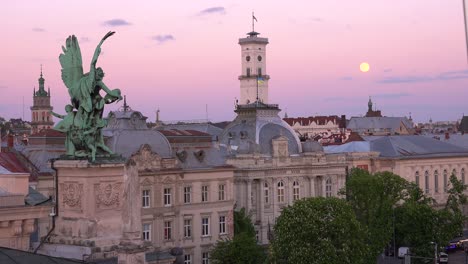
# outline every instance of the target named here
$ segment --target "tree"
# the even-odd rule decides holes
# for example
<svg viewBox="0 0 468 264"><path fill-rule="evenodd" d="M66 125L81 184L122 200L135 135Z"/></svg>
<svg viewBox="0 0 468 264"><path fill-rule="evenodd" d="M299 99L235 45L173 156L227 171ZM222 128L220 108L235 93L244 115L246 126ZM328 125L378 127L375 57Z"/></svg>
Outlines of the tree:
<svg viewBox="0 0 468 264"><path fill-rule="evenodd" d="M215 264L251 264L264 263L266 259L266 256L263 248L257 244L255 236L255 230L250 218L245 212L244 207L240 210L234 212L234 237L231 239L226 239L218 241L211 252L210 260Z"/></svg>
<svg viewBox="0 0 468 264"><path fill-rule="evenodd" d="M445 207L437 210L433 199L426 196L420 188L414 183L409 184L407 188L407 195L403 204L395 209L396 220L396 235L397 243L401 246L411 246L412 254L423 257L433 257L433 246L430 242L435 242L441 246L447 245L451 239L455 237L461 232L465 218L460 208L465 204L467 199L463 192L466 188L453 174L450 178L450 187L448 190L449 195ZM416 260L415 263L421 262L421 260Z"/></svg>
<svg viewBox="0 0 468 264"><path fill-rule="evenodd" d="M355 212L357 219L367 230L367 238L369 249L369 254L367 257L367 263L374 263L379 254L381 254L384 248L392 241L393 235L393 210L397 203L403 199L405 195L404 190L408 183L407 181L399 176L389 172L385 172L372 174L362 169L352 169L346 183L345 188L340 192L345 195L349 203Z"/></svg>
<svg viewBox="0 0 468 264"><path fill-rule="evenodd" d="M256 243L255 237L250 236L249 234L244 232L245 233L236 234L232 240L230 239L218 241L215 247L211 252L210 259L212 263L217 264L253 264L264 263L266 257L262 247Z"/></svg>
<svg viewBox="0 0 468 264"><path fill-rule="evenodd" d="M246 233L253 237L255 236L255 230L250 218L245 212L245 208L242 208L238 211L234 211L234 235L236 235L242 233Z"/></svg>
<svg viewBox="0 0 468 264"><path fill-rule="evenodd" d="M272 242L272 256L276 263L293 263L297 264L322 263L332 264L337 263L364 263L364 259L367 254L368 248L365 241L366 239L365 231L357 220L351 206L344 200L336 198L327 198L319 197L317 198L309 198L296 201L292 206L284 208L274 227L274 238Z"/></svg>

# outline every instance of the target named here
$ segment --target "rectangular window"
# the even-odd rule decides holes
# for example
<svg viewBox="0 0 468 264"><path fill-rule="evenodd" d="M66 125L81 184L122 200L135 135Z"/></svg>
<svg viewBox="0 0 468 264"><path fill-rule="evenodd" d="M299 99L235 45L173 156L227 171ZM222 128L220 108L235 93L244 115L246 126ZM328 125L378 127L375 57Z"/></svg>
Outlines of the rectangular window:
<svg viewBox="0 0 468 264"><path fill-rule="evenodd" d="M186 186L185 188L184 186L184 203L187 204L191 203L191 192L192 188L190 186Z"/></svg>
<svg viewBox="0 0 468 264"><path fill-rule="evenodd" d="M210 235L209 224L209 218L207 217L203 217L202 220L202 236L208 236Z"/></svg>
<svg viewBox="0 0 468 264"><path fill-rule="evenodd" d="M189 238L191 237L191 233L192 221L191 219L184 219L184 236L185 238Z"/></svg>
<svg viewBox="0 0 468 264"><path fill-rule="evenodd" d="M202 202L207 202L208 200L208 187L209 186L205 185L201 187L203 188L202 189L201 198Z"/></svg>
<svg viewBox="0 0 468 264"><path fill-rule="evenodd" d="M184 255L184 264L192 264L192 256L188 254L189 255Z"/></svg>
<svg viewBox="0 0 468 264"><path fill-rule="evenodd" d="M202 255L202 264L209 264L209 253L207 252L203 252Z"/></svg>
<svg viewBox="0 0 468 264"><path fill-rule="evenodd" d="M283 203L284 201L284 187L282 188L278 188L278 201L279 203Z"/></svg>
<svg viewBox="0 0 468 264"><path fill-rule="evenodd" d="M219 234L226 234L226 220L225 216L220 216L219 219Z"/></svg>
<svg viewBox="0 0 468 264"><path fill-rule="evenodd" d="M258 76L262 76L262 68L258 68L257 72Z"/></svg>
<svg viewBox="0 0 468 264"><path fill-rule="evenodd" d="M145 208L149 208L150 206L150 190L143 190L142 193L142 207Z"/></svg>
<svg viewBox="0 0 468 264"><path fill-rule="evenodd" d="M164 224L164 238L165 240L169 240L172 239L172 221L165 221Z"/></svg>
<svg viewBox="0 0 468 264"><path fill-rule="evenodd" d="M151 225L149 224L143 224L142 232L143 240L147 241L151 241Z"/></svg>
<svg viewBox="0 0 468 264"><path fill-rule="evenodd" d="M164 188L164 206L170 206L171 204L171 188Z"/></svg>
<svg viewBox="0 0 468 264"><path fill-rule="evenodd" d="M219 200L221 201L225 200L225 186L224 184L220 184L219 187Z"/></svg>
<svg viewBox="0 0 468 264"><path fill-rule="evenodd" d="M246 72L247 77L250 77L251 70L252 69L248 68L247 67Z"/></svg>

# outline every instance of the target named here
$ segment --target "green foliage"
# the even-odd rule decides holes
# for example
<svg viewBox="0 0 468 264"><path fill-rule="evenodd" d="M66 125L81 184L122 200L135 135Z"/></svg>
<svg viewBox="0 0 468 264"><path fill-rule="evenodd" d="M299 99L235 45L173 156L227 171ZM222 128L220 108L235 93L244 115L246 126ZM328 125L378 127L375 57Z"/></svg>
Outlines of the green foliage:
<svg viewBox="0 0 468 264"><path fill-rule="evenodd" d="M407 181L395 174L388 172L377 173L373 175L366 171L359 169L352 169L350 175L347 180L345 188L342 193L346 195L348 201L355 213L358 221L367 229L367 238L369 249L369 254L367 258L367 263L375 263L375 259L392 240L393 234L393 209L399 201L404 198L404 190L407 185Z"/></svg>
<svg viewBox="0 0 468 264"><path fill-rule="evenodd" d="M424 195L423 191L414 184L408 185L407 190L408 195L405 200L404 204L396 208L395 212L396 226L396 239L398 245L411 247L412 253L418 256L427 257L432 257L434 250L430 242L435 242L442 247L448 244L451 239L455 237L461 232L463 225L465 219L460 208L466 203L467 199L463 193L466 187L453 175L450 178L450 187L448 190L449 195L445 207L441 209L434 208L434 200Z"/></svg>
<svg viewBox="0 0 468 264"><path fill-rule="evenodd" d="M250 264L264 263L266 259L266 256L263 248L257 244L255 236L255 230L250 218L246 213L244 207L240 210L234 212L234 238L218 241L211 253L210 259L212 263L217 264Z"/></svg>
<svg viewBox="0 0 468 264"><path fill-rule="evenodd" d="M245 212L245 208L242 208L238 211L234 211L234 230L235 234L233 235L237 235L241 233L246 233L253 237L255 236L255 230L250 218Z"/></svg>
<svg viewBox="0 0 468 264"><path fill-rule="evenodd" d="M232 240L224 240L218 241L215 247L212 251L210 255L210 259L212 263L217 264L253 264L264 263L266 257L262 247L256 243L255 237L253 237L245 232L235 235Z"/></svg>
<svg viewBox="0 0 468 264"><path fill-rule="evenodd" d="M364 263L364 259L367 254L366 235L364 230L356 219L356 217L351 207L344 200L336 198L308 198L297 201L291 206L284 208L281 215L277 219L276 224L274 228L275 236L271 246L273 258L277 263L293 263L297 264L322 263L332 264L353 263L353 264Z"/></svg>

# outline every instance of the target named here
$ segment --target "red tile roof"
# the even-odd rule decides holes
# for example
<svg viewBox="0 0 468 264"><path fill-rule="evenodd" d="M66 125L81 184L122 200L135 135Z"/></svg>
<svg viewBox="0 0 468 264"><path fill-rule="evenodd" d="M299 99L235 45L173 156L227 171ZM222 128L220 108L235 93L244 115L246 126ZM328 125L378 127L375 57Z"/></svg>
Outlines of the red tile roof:
<svg viewBox="0 0 468 264"><path fill-rule="evenodd" d="M211 135L210 134L195 130L184 130L174 129L171 129L167 130L157 130L160 132L164 135L167 136L175 136L173 137L182 136L189 136L200 137L198 136L207 137L211 137Z"/></svg>
<svg viewBox="0 0 468 264"><path fill-rule="evenodd" d="M0 155L0 165L6 169L13 173L29 173L28 169L24 166L16 156L14 153L10 152L1 152Z"/></svg>
<svg viewBox="0 0 468 264"><path fill-rule="evenodd" d="M30 135L30 137L64 137L66 136L65 133L60 132L52 129L43 129L38 132L34 134Z"/></svg>

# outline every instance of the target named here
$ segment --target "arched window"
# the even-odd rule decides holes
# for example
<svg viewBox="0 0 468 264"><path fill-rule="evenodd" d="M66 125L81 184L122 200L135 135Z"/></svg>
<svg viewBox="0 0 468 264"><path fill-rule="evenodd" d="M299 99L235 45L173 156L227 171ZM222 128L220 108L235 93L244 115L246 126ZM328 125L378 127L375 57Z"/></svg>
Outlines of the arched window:
<svg viewBox="0 0 468 264"><path fill-rule="evenodd" d="M325 191L326 197L331 197L332 195L332 182L331 178L327 178L325 186Z"/></svg>
<svg viewBox="0 0 468 264"><path fill-rule="evenodd" d="M425 171L425 193L429 193L429 172L427 171Z"/></svg>
<svg viewBox="0 0 468 264"><path fill-rule="evenodd" d="M444 169L443 174L443 180L444 188L443 186L444 192L447 192L448 182L448 173L446 169Z"/></svg>
<svg viewBox="0 0 468 264"><path fill-rule="evenodd" d="M463 167L461 170L461 180L463 185L465 185L465 170Z"/></svg>
<svg viewBox="0 0 468 264"><path fill-rule="evenodd" d="M277 191L278 203L284 203L284 185L283 181L279 181L281 182L278 182L277 187L278 185Z"/></svg>
<svg viewBox="0 0 468 264"><path fill-rule="evenodd" d="M293 184L293 201L295 201L299 199L300 198L299 191L300 190L299 187L299 183L296 181L294 181Z"/></svg>
<svg viewBox="0 0 468 264"><path fill-rule="evenodd" d="M457 174L456 169L453 169L452 172L452 176L453 174L456 178Z"/></svg>
<svg viewBox="0 0 468 264"><path fill-rule="evenodd" d="M435 170L434 173L434 189L435 193L438 193L438 170Z"/></svg>
<svg viewBox="0 0 468 264"><path fill-rule="evenodd" d="M415 174L415 182L418 187L420 187L419 175L419 171L416 171Z"/></svg>
<svg viewBox="0 0 468 264"><path fill-rule="evenodd" d="M269 187L267 182L265 182L264 185L264 200L265 204L269 204Z"/></svg>

